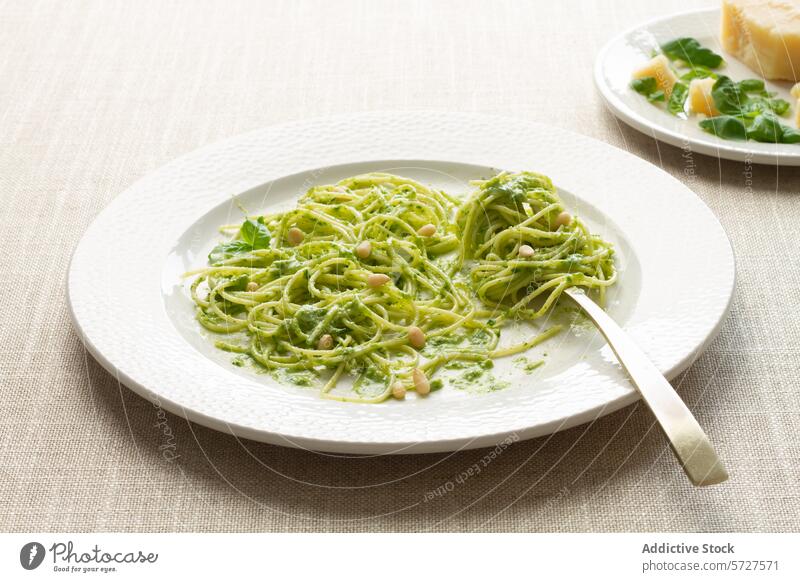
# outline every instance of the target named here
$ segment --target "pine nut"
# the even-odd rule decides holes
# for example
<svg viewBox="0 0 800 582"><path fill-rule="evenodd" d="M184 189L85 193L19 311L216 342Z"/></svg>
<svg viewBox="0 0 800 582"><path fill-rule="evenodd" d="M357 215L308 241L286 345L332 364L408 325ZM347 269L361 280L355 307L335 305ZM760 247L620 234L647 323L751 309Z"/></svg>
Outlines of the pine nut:
<svg viewBox="0 0 800 582"><path fill-rule="evenodd" d="M370 241L363 241L355 247L355 251L356 255L361 259L365 259L369 257L372 249Z"/></svg>
<svg viewBox="0 0 800 582"><path fill-rule="evenodd" d="M248 282L246 287L246 291L251 292L257 291L259 287L258 283L254 282L250 281L252 282Z"/></svg>
<svg viewBox="0 0 800 582"><path fill-rule="evenodd" d="M392 385L391 392L392 390L392 395L395 399L402 400L406 397L406 389L401 382L396 382Z"/></svg>
<svg viewBox="0 0 800 582"><path fill-rule="evenodd" d="M417 349L423 348L426 342L426 337L423 331L419 327L415 326L410 326L408 332L408 336L409 342L411 346Z"/></svg>
<svg viewBox="0 0 800 582"><path fill-rule="evenodd" d="M553 224L557 227L564 225L565 226L570 224L572 220L572 216L567 212L563 210L556 218Z"/></svg>
<svg viewBox="0 0 800 582"><path fill-rule="evenodd" d="M326 334L319 338L317 349L320 350L330 350L333 346L333 338L330 334Z"/></svg>
<svg viewBox="0 0 800 582"><path fill-rule="evenodd" d="M528 258L534 255L534 250L531 246L527 245L520 245L518 252L518 256L521 258Z"/></svg>
<svg viewBox="0 0 800 582"><path fill-rule="evenodd" d="M415 368L412 373L413 382L417 393L423 396L429 394L430 390L430 383L427 377L423 371L419 368Z"/></svg>
<svg viewBox="0 0 800 582"><path fill-rule="evenodd" d="M426 224L418 229L418 233L420 236L429 237L433 236L436 232L436 226L432 224Z"/></svg>
<svg viewBox="0 0 800 582"><path fill-rule="evenodd" d="M304 240L305 236L302 230L295 227L291 227L287 233L287 239L291 245L295 246L299 244Z"/></svg>
<svg viewBox="0 0 800 582"><path fill-rule="evenodd" d="M376 288L381 286L390 281L390 277L384 274L373 273L368 276L367 280L367 284L369 287Z"/></svg>

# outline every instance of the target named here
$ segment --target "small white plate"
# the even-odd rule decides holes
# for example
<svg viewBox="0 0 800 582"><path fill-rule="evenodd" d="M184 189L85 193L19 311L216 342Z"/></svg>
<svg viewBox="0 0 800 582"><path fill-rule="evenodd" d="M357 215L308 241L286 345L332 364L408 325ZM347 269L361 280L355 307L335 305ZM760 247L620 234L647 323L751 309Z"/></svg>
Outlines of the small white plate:
<svg viewBox="0 0 800 582"><path fill-rule="evenodd" d="M231 366L231 356L214 348L196 321L181 273L205 264L207 252L220 238L217 226L242 219L234 199L252 213L290 206L308 187L366 171L392 171L456 193L468 189L466 181L502 170L536 170L551 176L565 200L595 231L616 243L621 278L610 294L609 312L625 327L665 374L673 376L688 366L713 337L727 311L734 287L734 259L727 237L711 211L683 184L641 159L597 141L551 127L503 118L449 113L417 112L364 114L269 127L207 147L167 165L120 194L90 226L75 252L69 273L68 292L74 322L92 355L127 386L171 411L199 423L244 437L289 446L345 453L431 452L492 445L508 438L530 438L586 422L637 400L637 395L595 329L580 326L543 344L537 354L547 353L545 365L528 376L508 359L498 362L494 375L513 384L507 389L480 395L446 387L426 397L366 406L321 399L316 390L280 385L266 375Z"/></svg>
<svg viewBox="0 0 800 582"><path fill-rule="evenodd" d="M612 39L600 52L595 63L595 83L613 113L630 126L646 134L675 146L720 158L757 163L788 166L800 166L800 144L774 144L745 141L723 140L702 130L698 124L701 116L693 116L687 120L681 119L654 105L630 88L632 72L650 59L652 51L664 43L680 37L694 37L703 45L722 55L727 64L719 71L737 81L750 78L762 78L745 65L723 50L719 41L720 9L708 9L669 16L633 28ZM792 83L766 81L766 87L791 103L793 113L797 100L789 96ZM794 127L793 119L788 117L782 122Z"/></svg>

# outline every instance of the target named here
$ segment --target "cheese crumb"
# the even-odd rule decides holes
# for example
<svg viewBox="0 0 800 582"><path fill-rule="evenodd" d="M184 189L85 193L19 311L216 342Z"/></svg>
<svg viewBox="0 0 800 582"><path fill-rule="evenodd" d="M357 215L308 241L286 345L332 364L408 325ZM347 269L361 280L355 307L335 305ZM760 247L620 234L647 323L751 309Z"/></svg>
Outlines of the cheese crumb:
<svg viewBox="0 0 800 582"><path fill-rule="evenodd" d="M668 100L674 86L677 81L677 77L671 68L669 60L665 55L662 54L655 57L642 67L633 72L633 77L637 79L648 77L653 77L656 81L657 86L664 91L665 98Z"/></svg>
<svg viewBox="0 0 800 582"><path fill-rule="evenodd" d="M711 92L716 80L712 78L704 78L702 79L694 79L690 82L689 89L689 107L691 112L704 114L709 117L712 117L720 114L715 105Z"/></svg>

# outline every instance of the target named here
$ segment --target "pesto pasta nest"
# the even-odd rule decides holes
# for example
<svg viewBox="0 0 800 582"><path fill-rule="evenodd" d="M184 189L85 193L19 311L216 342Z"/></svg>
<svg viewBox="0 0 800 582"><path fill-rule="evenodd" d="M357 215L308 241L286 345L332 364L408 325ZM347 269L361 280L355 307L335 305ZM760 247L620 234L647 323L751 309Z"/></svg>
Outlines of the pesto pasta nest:
<svg viewBox="0 0 800 582"><path fill-rule="evenodd" d="M541 174L526 172L500 174L488 180L473 182L475 189L466 201L395 174L373 173L351 177L332 185L312 187L288 212L247 217L242 224L221 229L233 237L211 250L208 267L195 271L191 291L201 325L221 335L215 346L237 354L234 365L250 361L285 381L302 385L320 385L322 397L355 402L380 402L392 397L401 399L412 390L423 396L443 385L436 373L442 368L471 367L478 371L490 368L494 359L523 352L561 331L557 324L516 345L499 347L502 328L512 319L534 320L548 313L566 287L578 286L597 291L601 302L605 288L616 282L612 245L587 231L585 225L566 211L551 181Z"/></svg>

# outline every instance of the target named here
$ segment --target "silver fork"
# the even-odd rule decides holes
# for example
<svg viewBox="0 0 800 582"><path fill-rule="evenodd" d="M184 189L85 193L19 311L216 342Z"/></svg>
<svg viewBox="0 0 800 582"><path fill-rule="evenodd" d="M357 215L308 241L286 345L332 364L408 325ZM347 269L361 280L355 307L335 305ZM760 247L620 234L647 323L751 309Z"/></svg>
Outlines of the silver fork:
<svg viewBox="0 0 800 582"><path fill-rule="evenodd" d="M566 290L566 295L579 305L600 331L659 423L674 453L692 483L697 486L713 485L728 480L728 474L707 436L691 412L667 380L621 327L601 308L583 292L571 288Z"/></svg>

